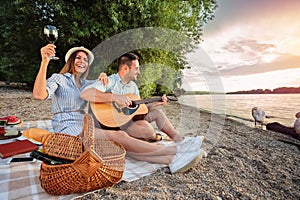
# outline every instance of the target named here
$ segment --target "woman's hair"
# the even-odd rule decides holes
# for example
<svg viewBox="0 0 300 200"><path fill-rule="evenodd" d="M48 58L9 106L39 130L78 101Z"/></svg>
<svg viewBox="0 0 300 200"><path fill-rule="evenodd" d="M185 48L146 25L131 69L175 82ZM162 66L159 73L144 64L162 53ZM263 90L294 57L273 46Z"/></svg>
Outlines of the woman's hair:
<svg viewBox="0 0 300 200"><path fill-rule="evenodd" d="M127 54L122 54L124 55L120 56L117 62L118 68L119 71L120 67L120 66L124 65L124 64L128 66L129 66L129 68L131 67L133 59L134 60L139 60L139 58L136 54L132 53L125 53Z"/></svg>
<svg viewBox="0 0 300 200"><path fill-rule="evenodd" d="M69 73L74 74L74 76L77 76L77 72L75 71L75 67L74 62L76 57L78 53L79 52L83 52L87 55L88 54L84 51L78 50L80 51L77 51L71 54L71 55L66 63L62 69L61 68L60 74ZM80 78L81 78L85 79L88 75L89 71L89 66L88 64L87 70L82 74Z"/></svg>

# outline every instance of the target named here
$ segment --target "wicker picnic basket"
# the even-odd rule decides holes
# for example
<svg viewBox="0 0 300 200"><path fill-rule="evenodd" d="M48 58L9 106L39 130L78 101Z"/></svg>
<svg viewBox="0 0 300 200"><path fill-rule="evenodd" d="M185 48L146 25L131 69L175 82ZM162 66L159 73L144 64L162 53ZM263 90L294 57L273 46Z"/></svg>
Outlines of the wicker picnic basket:
<svg viewBox="0 0 300 200"><path fill-rule="evenodd" d="M117 183L121 180L124 170L125 154L125 150L122 145L106 139L94 139L94 123L91 115L85 114L83 122L83 130L80 136L76 137L63 134L52 134L47 138L43 144L44 151L48 154L54 156L67 159L74 160L74 162L69 164L53 165L49 165L43 162L40 169L40 179L42 188L49 194L58 195L86 192L111 186Z"/></svg>

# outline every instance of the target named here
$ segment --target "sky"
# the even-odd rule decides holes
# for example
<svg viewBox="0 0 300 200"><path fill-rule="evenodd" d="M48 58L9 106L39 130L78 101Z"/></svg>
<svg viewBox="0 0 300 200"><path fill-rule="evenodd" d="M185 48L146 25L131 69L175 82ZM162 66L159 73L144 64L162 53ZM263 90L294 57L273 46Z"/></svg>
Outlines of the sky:
<svg viewBox="0 0 300 200"><path fill-rule="evenodd" d="M195 51L187 55L191 69L184 70L184 89L198 91L210 91L229 92L256 89L273 89L279 87L300 87L300 0L218 0L218 7L215 12L215 18L204 26L203 36L203 40Z"/></svg>

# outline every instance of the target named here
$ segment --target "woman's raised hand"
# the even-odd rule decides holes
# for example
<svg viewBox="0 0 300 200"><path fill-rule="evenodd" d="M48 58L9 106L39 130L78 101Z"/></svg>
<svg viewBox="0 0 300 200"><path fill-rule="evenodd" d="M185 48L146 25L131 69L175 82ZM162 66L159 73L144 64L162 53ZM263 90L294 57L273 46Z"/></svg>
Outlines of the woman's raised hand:
<svg viewBox="0 0 300 200"><path fill-rule="evenodd" d="M41 53L42 60L46 60L50 61L49 57L55 55L56 51L55 50L56 46L53 44L47 44L46 46L42 47L40 51Z"/></svg>

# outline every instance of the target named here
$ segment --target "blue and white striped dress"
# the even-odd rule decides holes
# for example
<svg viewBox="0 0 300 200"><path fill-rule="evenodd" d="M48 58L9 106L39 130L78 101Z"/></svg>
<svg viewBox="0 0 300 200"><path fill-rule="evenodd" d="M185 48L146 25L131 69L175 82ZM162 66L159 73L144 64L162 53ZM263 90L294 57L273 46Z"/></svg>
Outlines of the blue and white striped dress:
<svg viewBox="0 0 300 200"><path fill-rule="evenodd" d="M88 102L80 98L80 94L83 89L87 86L95 82L97 80L89 80L81 79L81 88L77 87L73 74L69 73L63 74L54 74L49 78L47 80L47 84L46 88L48 92L48 96L47 99L52 99L52 115L53 113L52 121L52 125L55 133L63 133L71 135L76 136L82 131L82 123L83 117L87 110Z"/></svg>

